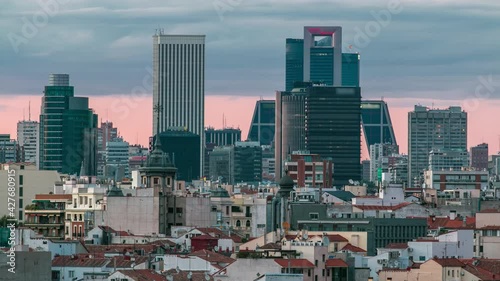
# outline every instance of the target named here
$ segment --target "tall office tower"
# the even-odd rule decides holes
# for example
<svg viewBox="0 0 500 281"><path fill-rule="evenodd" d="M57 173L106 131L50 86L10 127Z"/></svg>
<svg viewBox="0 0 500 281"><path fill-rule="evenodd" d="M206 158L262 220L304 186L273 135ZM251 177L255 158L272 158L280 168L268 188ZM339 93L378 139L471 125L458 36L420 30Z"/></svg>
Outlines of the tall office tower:
<svg viewBox="0 0 500 281"><path fill-rule="evenodd" d="M317 86L311 83L295 83L296 88L289 92L277 92L276 101L276 132L275 165L276 179L282 178L284 170L284 162L293 151L302 151L307 150L312 154L318 154L325 159L331 158L334 164L334 185L339 186L348 183L350 179L355 180L361 180L360 151L360 87L341 87Z"/></svg>
<svg viewBox="0 0 500 281"><path fill-rule="evenodd" d="M467 113L457 106L453 106L446 109L430 109L424 106L416 105L413 111L408 113L408 149L409 161L408 184L417 188L422 181L423 170L428 168L429 153L435 149L452 149L467 150Z"/></svg>
<svg viewBox="0 0 500 281"><path fill-rule="evenodd" d="M256 104L252 120L249 130L248 134L247 141L256 141L260 143L260 145L270 145L274 141L275 129L275 100L260 100L256 102Z"/></svg>
<svg viewBox="0 0 500 281"><path fill-rule="evenodd" d="M241 141L241 129L230 128L216 129L210 127L205 129L205 139L206 145L210 144L214 144L217 146L231 145L238 141Z"/></svg>
<svg viewBox="0 0 500 281"><path fill-rule="evenodd" d="M399 154L399 148L397 145L389 144L383 144L377 143L370 146L369 152L370 154L370 181L375 183L379 183L382 179L378 177L384 172L388 172L388 161L383 161L389 159L386 157Z"/></svg>
<svg viewBox="0 0 500 281"><path fill-rule="evenodd" d="M360 136L361 114L360 110L361 96L359 87L345 87L313 86L308 89L308 93L306 107L306 134L305 145L307 150L312 154L318 154L325 158L331 158L334 165L334 186L341 186L349 183L349 180L361 181L361 170L360 159L361 155L360 144Z"/></svg>
<svg viewBox="0 0 500 281"><path fill-rule="evenodd" d="M40 116L40 139L39 168L42 170L56 170L61 173L86 175L91 176L96 175L97 127L97 116L89 106L87 97L74 97L74 87L69 85L69 74L51 74L49 77L49 85L45 87Z"/></svg>
<svg viewBox="0 0 500 281"><path fill-rule="evenodd" d="M249 183L262 181L262 151L261 147L258 142L236 142L234 146L234 154L233 152L234 159L233 164L234 162L234 184L242 182L247 182Z"/></svg>
<svg viewBox="0 0 500 281"><path fill-rule="evenodd" d="M16 140L10 138L10 134L0 134L0 163L15 163L20 161L20 154L22 154L22 150L21 152L20 149Z"/></svg>
<svg viewBox="0 0 500 281"><path fill-rule="evenodd" d="M361 161L362 171L362 180L365 181L370 181L370 160L363 160Z"/></svg>
<svg viewBox="0 0 500 281"><path fill-rule="evenodd" d="M360 82L360 56L356 53L342 53L342 27L330 26L332 27L304 27L304 39L286 39L286 78L285 76L286 91L291 91L294 87L294 82L312 82L324 84L330 86L359 86Z"/></svg>
<svg viewBox="0 0 500 281"><path fill-rule="evenodd" d="M312 86L312 83L296 83L297 88L296 88L291 91L282 92L278 91L276 93L276 111L275 122L276 126L275 141L275 180L278 180L282 178L284 170L284 163L290 154L294 151L305 151L305 123L306 113L305 108L307 93L307 87Z"/></svg>
<svg viewBox="0 0 500 281"><path fill-rule="evenodd" d="M471 161L470 166L479 170L483 170L488 169L488 145L487 143L483 143L476 146L470 148L471 157Z"/></svg>
<svg viewBox="0 0 500 281"><path fill-rule="evenodd" d="M205 35L165 35L161 33L153 36L153 135L159 132L163 132L172 127L185 127L189 131L199 136L199 156L197 173L191 176L200 177L203 170L204 130L204 97L205 75Z"/></svg>
<svg viewBox="0 0 500 281"><path fill-rule="evenodd" d="M404 188L408 187L408 155L396 155L392 157L393 159L393 163L389 167L389 172L391 176L392 183L401 184L402 184Z"/></svg>
<svg viewBox="0 0 500 281"><path fill-rule="evenodd" d="M19 146L22 153L20 161L23 162L38 163L39 155L39 123L36 121L26 120L17 122L17 142Z"/></svg>
<svg viewBox="0 0 500 281"><path fill-rule="evenodd" d="M363 131L367 148L369 150L372 145L377 144L388 144L397 145L396 139L392 125L391 119L387 104L384 100L366 100L361 102L361 110Z"/></svg>

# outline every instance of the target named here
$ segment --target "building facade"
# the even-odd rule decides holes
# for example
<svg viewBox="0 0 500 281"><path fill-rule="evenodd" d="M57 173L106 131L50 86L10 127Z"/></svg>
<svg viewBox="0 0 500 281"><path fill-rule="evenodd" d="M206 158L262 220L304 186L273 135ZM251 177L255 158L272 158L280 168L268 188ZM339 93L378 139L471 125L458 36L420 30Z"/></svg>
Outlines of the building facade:
<svg viewBox="0 0 500 281"><path fill-rule="evenodd" d="M210 127L205 129L205 141L206 145L210 144L214 144L217 146L233 145L236 141L241 141L241 129L230 128L216 129Z"/></svg>
<svg viewBox="0 0 500 281"><path fill-rule="evenodd" d="M51 74L49 78L49 86L45 87L40 116L40 153L39 168L45 170L55 170L59 172L71 174L80 174L83 165L83 173L86 175L97 175L97 116L89 106L89 100L85 97L74 97L74 87L69 85L69 75L65 74Z"/></svg>
<svg viewBox="0 0 500 281"><path fill-rule="evenodd" d="M199 143L198 152L199 161L195 162L200 166L196 170L192 170L192 178L199 178L203 170L204 130L204 98L205 76L205 35L165 35L161 33L153 36L153 134L166 131L172 127L185 127L189 131L199 136Z"/></svg>
<svg viewBox="0 0 500 281"><path fill-rule="evenodd" d="M21 151L22 151L20 161L23 162L37 163L39 158L39 122L35 121L28 120L18 121L17 128L17 142Z"/></svg>
<svg viewBox="0 0 500 281"><path fill-rule="evenodd" d="M470 166L473 168L481 170L487 170L488 168L488 145L487 143L483 143L476 146L470 148L470 161L471 159Z"/></svg>
<svg viewBox="0 0 500 281"><path fill-rule="evenodd" d="M120 181L125 178L130 178L129 155L129 143L125 141L121 138L116 138L112 141L107 141L106 144L104 172L104 177L113 179L116 181Z"/></svg>
<svg viewBox="0 0 500 281"><path fill-rule="evenodd" d="M331 188L333 185L333 176L334 168L331 160L325 160L320 157L320 155L307 153L308 152L294 152L285 163L285 170L287 170L289 175L294 181L297 187Z"/></svg>
<svg viewBox="0 0 500 281"><path fill-rule="evenodd" d="M237 142L234 146L234 183L248 182L246 183L261 182L262 180L262 149L258 142Z"/></svg>
<svg viewBox="0 0 500 281"><path fill-rule="evenodd" d="M382 100L363 100L361 104L362 124L363 132L365 139L366 146L369 150L372 144L388 144L397 145L395 134L393 128L389 110L386 102Z"/></svg>
<svg viewBox="0 0 500 281"><path fill-rule="evenodd" d="M429 154L429 170L437 171L442 170L459 170L469 167L469 153L464 150L458 150L434 149Z"/></svg>
<svg viewBox="0 0 500 281"><path fill-rule="evenodd" d="M18 143L15 139L10 139L10 134L0 134L0 163L14 163L19 162L20 158L20 153L22 156L22 152L19 148Z"/></svg>
<svg viewBox="0 0 500 281"><path fill-rule="evenodd" d="M408 143L409 165L409 173L408 184L412 186L419 186L422 181L422 174L428 165L428 157L430 152L435 149L452 149L467 150L467 113L458 106L453 106L446 109L430 109L424 106L416 105L413 111L408 113Z"/></svg>
<svg viewBox="0 0 500 281"><path fill-rule="evenodd" d="M247 141L255 141L260 143L260 145L271 145L274 140L275 130L275 100L258 100L256 104L254 112L248 133Z"/></svg>
<svg viewBox="0 0 500 281"><path fill-rule="evenodd" d="M370 181L376 183L381 182L381 176L379 179L379 174L384 172L388 172L389 166L389 156L395 155L399 154L399 148L397 145L381 143L377 143L369 146L370 150L369 149L370 157Z"/></svg>

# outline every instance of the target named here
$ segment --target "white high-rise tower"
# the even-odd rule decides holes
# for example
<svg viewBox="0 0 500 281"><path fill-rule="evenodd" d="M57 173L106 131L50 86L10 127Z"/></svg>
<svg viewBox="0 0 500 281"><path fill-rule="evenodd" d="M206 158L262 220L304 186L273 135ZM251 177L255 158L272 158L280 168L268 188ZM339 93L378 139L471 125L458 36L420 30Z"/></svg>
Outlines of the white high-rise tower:
<svg viewBox="0 0 500 281"><path fill-rule="evenodd" d="M172 129L182 129L200 135L200 171L203 171L204 131L204 96L205 74L205 35L165 35L161 32L153 37L153 135Z"/></svg>

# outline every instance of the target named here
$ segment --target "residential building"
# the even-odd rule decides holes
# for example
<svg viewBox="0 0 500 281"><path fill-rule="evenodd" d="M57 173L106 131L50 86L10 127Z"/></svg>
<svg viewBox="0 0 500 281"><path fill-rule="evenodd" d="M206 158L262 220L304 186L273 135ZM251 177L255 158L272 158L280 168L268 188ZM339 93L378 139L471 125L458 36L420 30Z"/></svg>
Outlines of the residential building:
<svg viewBox="0 0 500 281"><path fill-rule="evenodd" d="M392 183L404 185L402 186L406 188L409 186L408 183L408 155L392 155L393 163L388 169L388 172L390 175Z"/></svg>
<svg viewBox="0 0 500 281"><path fill-rule="evenodd" d="M55 239L65 239L65 230L64 226L66 217L65 212L66 205L72 203L72 194L37 194L31 205L27 205L25 209L25 217L24 226L29 227L45 237Z"/></svg>
<svg viewBox="0 0 500 281"><path fill-rule="evenodd" d="M487 143L483 143L476 146L470 148L471 159L470 166L473 168L480 170L487 170L488 168L488 145Z"/></svg>
<svg viewBox="0 0 500 281"><path fill-rule="evenodd" d="M267 180L273 182L275 181L275 154L274 147L270 146L261 146L262 148L262 177L263 181Z"/></svg>
<svg viewBox="0 0 500 281"><path fill-rule="evenodd" d="M125 270L118 270L111 274L106 280L117 281L117 280L122 281L136 281L140 280L159 281L168 281L167 276L159 273L151 269L129 269ZM174 280L176 279L171 279Z"/></svg>
<svg viewBox="0 0 500 281"><path fill-rule="evenodd" d="M383 172L388 172L389 168L392 163L389 162L390 156L399 154L399 146L391 144L381 143L377 143L369 146L369 150L370 154L370 181L376 183L381 183L381 177Z"/></svg>
<svg viewBox="0 0 500 281"><path fill-rule="evenodd" d="M458 106L453 106L446 109L430 109L424 106L416 105L413 111L408 113L408 144L409 166L409 172L408 185L414 187L419 187L422 181L423 170L427 168L429 159L428 158L430 151L437 149L452 149L467 150L467 113Z"/></svg>
<svg viewBox="0 0 500 281"><path fill-rule="evenodd" d="M500 211L495 209L487 209L480 212L476 213L476 218L474 246L474 250L475 256L490 259L500 259L500 247L499 249L500 241Z"/></svg>
<svg viewBox="0 0 500 281"><path fill-rule="evenodd" d="M159 134L162 144L161 148L163 152L168 154L172 163L177 169L176 176L176 180L180 180L188 182L199 179L203 170L200 170L200 151L198 148L200 141L200 136L191 132L185 128L172 128ZM153 141L157 138L154 135Z"/></svg>
<svg viewBox="0 0 500 281"><path fill-rule="evenodd" d="M17 122L17 142L19 146L21 152L20 162L24 162L37 163L39 159L39 123L36 121L26 120Z"/></svg>
<svg viewBox="0 0 500 281"><path fill-rule="evenodd" d="M470 229L461 229L452 231L441 234L434 238L418 239L408 242L408 248L410 259L411 260L416 263L422 263L433 258L462 258L469 259L475 257L474 248L474 230Z"/></svg>
<svg viewBox="0 0 500 281"><path fill-rule="evenodd" d="M98 133L98 142L97 146L99 151L105 151L106 149L107 142L112 141L114 141L117 137L118 139L118 128L117 128L113 126L113 122L107 121L103 122L101 122L100 126L97 131Z"/></svg>
<svg viewBox="0 0 500 281"><path fill-rule="evenodd" d="M54 183L61 180L62 175L55 171L46 171L38 170L35 164L25 163L18 163L14 164L6 164L0 165L0 182L8 183L8 178L12 176L15 180L16 186L16 197L14 218L23 223L26 214L24 213L26 205L30 205L35 198L36 194L48 194L53 191ZM8 193L3 191L0 195L0 199L4 202L8 202ZM0 209L0 217L11 214L7 208Z"/></svg>
<svg viewBox="0 0 500 281"><path fill-rule="evenodd" d="M461 170L465 168L469 167L469 153L464 150L456 150L434 149L429 154L429 170L437 171L442 170Z"/></svg>
<svg viewBox="0 0 500 281"><path fill-rule="evenodd" d="M241 141L241 130L238 128L232 128L214 129L213 127L209 127L205 129L205 145L208 145L210 143L214 144L218 146L234 145L236 141Z"/></svg>
<svg viewBox="0 0 500 281"><path fill-rule="evenodd" d="M89 106L89 99L86 97L74 97L74 87L69 85L69 74L51 74L49 77L49 85L45 87L40 116L40 155L39 168L42 170L55 170L62 173L72 174L97 175L97 116Z"/></svg>
<svg viewBox="0 0 500 281"><path fill-rule="evenodd" d="M488 188L488 171L479 171L468 169L462 169L460 170L447 170L425 171L424 175L425 177L425 187L430 189L434 189L442 191L449 190L458 190L462 189L467 190L484 190Z"/></svg>
<svg viewBox="0 0 500 281"><path fill-rule="evenodd" d="M363 100L361 103L362 126L366 144L366 146L369 150L372 145L379 144L388 144L397 145L397 143L387 103L382 100Z"/></svg>
<svg viewBox="0 0 500 281"><path fill-rule="evenodd" d="M288 171L288 175L293 179L296 186L301 187L331 188L333 185L333 178L334 168L331 160L323 160L319 154L311 154L306 151L294 151L289 157L285 165L285 170Z"/></svg>
<svg viewBox="0 0 500 281"><path fill-rule="evenodd" d="M311 81L321 83L330 86L359 86L360 82L360 58L359 54L351 53L342 53L342 27L338 26L306 26L304 29L304 39L298 39L286 38L286 70L285 87L286 91L291 91L294 87L294 83L299 82L307 82Z"/></svg>
<svg viewBox="0 0 500 281"><path fill-rule="evenodd" d="M10 138L10 134L0 134L0 163L14 163L19 162L20 158L20 153L22 156L22 151L20 151L18 144L19 143L15 140Z"/></svg>
<svg viewBox="0 0 500 281"><path fill-rule="evenodd" d="M200 159L195 162L199 167L191 170L191 176L185 173L179 178L198 178L202 177L205 140L204 133L205 61L205 35L165 35L161 29L153 38L153 134L164 132L173 127L182 127L199 136L199 145L197 154Z"/></svg>
<svg viewBox="0 0 500 281"><path fill-rule="evenodd" d="M28 248L38 252L50 252L49 260L51 260L58 255L78 254L82 254L89 253L85 245L84 247L83 241L79 240L64 240L56 239L49 237L45 237L31 229L26 227L17 227L15 235L15 241L17 246L23 248Z"/></svg>
<svg viewBox="0 0 500 281"><path fill-rule="evenodd" d="M371 163L370 165L370 160L362 160L361 163L362 173L361 171L362 176L361 180L366 182L370 181L371 173L370 174L370 169Z"/></svg>
<svg viewBox="0 0 500 281"><path fill-rule="evenodd" d="M270 145L274 142L275 128L275 100L258 100L255 107L254 112L248 133L247 141L259 142L260 145Z"/></svg>

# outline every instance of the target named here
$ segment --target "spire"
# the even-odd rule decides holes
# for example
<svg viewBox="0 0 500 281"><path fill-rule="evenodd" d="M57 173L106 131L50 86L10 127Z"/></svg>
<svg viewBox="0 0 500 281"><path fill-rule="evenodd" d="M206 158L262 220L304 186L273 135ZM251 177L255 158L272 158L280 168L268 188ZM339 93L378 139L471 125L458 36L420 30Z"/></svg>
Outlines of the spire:
<svg viewBox="0 0 500 281"><path fill-rule="evenodd" d="M82 161L79 175L80 177L85 176L85 173L84 162Z"/></svg>

